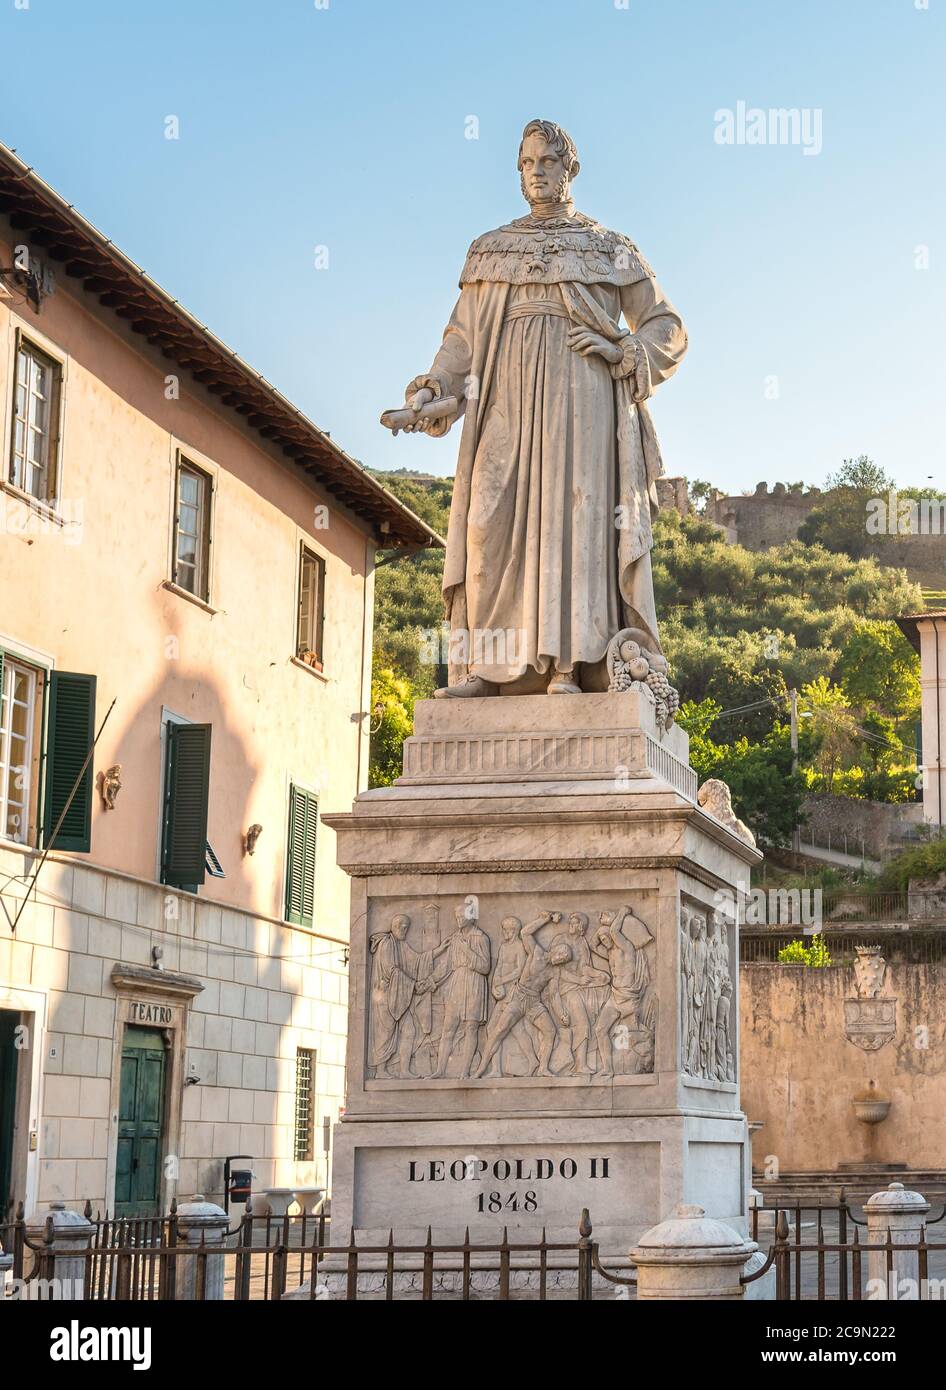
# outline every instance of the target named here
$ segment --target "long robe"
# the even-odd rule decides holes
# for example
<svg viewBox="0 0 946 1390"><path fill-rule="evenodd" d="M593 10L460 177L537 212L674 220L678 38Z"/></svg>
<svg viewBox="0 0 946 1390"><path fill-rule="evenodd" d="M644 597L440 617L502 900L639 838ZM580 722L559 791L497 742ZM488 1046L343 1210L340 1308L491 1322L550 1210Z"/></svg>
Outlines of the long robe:
<svg viewBox="0 0 946 1390"><path fill-rule="evenodd" d="M420 953L390 932L382 932L370 937L369 949L375 960L370 999L371 1033L369 1064L376 1067L385 1064L398 1050L401 1021L414 1002L416 982L432 972L432 955L430 951ZM429 998L422 996L421 1001L429 1011Z"/></svg>
<svg viewBox="0 0 946 1390"><path fill-rule="evenodd" d="M541 673L602 660L611 637L624 625L643 628L659 651L650 558L656 478L662 470L656 439L644 401L675 369L687 346L682 322L634 247L580 216L557 219L548 234L540 219L527 218L477 240L470 251L457 303L430 371L409 384L408 393L427 385L438 396L456 395L460 408L431 431L442 435L462 413L465 417L451 512L443 586L452 629L451 684L466 672L507 685L531 670ZM622 360L613 366L597 353L584 357L567 346L568 331L583 324L622 348Z"/></svg>

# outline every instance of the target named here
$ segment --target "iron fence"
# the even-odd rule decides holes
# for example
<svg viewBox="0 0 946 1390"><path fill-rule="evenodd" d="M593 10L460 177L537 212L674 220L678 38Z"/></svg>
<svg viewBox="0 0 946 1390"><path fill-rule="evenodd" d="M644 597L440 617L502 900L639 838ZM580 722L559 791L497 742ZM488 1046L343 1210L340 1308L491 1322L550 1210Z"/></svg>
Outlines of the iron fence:
<svg viewBox="0 0 946 1390"><path fill-rule="evenodd" d="M577 1241L549 1242L544 1232L538 1242L509 1241L506 1229L498 1242L471 1242L468 1228L461 1242L435 1243L429 1227L422 1243L397 1243L391 1230L384 1244L361 1244L352 1230L345 1244L329 1244L330 1229L324 1216L245 1216L218 1244L202 1235L197 1245L184 1242L176 1212L161 1218L96 1220L88 1249L74 1258L56 1251L51 1220L40 1238L26 1230L20 1206L15 1221L0 1229L0 1240L13 1258L13 1278L40 1290L54 1286L57 1260L75 1258L82 1267L81 1298L94 1301L165 1301L178 1299L279 1300L287 1296L309 1301L568 1300L587 1301L610 1296L634 1297L637 1277L632 1265L622 1271L604 1266L587 1209L582 1211ZM888 1285L910 1256L921 1300L934 1298L937 1282L946 1296L946 1226L941 1240L929 1239L928 1229L942 1222L946 1213L918 1223L916 1240L902 1244L889 1233L880 1241L863 1237L866 1221L843 1195L839 1203L751 1209L750 1236L767 1255L762 1267L740 1279L747 1288L774 1270L777 1301L859 1301L873 1296L867 1282L881 1270Z"/></svg>
<svg viewBox="0 0 946 1390"><path fill-rule="evenodd" d="M766 1232L759 1229L763 1217L773 1219L772 1241L764 1267L744 1282L760 1277L774 1266L777 1301L860 1301L873 1296L866 1285L880 1267L885 1288L888 1292L906 1257L915 1257L917 1300L929 1301L936 1297L936 1282L931 1277L931 1257L941 1271L938 1281L946 1297L946 1243L928 1240L928 1228L944 1221L946 1204L938 1217L918 1222L916 1240L902 1243L888 1230L883 1240L864 1239L860 1232L867 1229L866 1214L857 1215L843 1195L839 1203L810 1206L799 1204L750 1210L750 1236L761 1246L765 1246ZM815 1239L805 1239L805 1224L815 1227ZM883 1258L872 1262L869 1257L875 1254Z"/></svg>
<svg viewBox="0 0 946 1390"><path fill-rule="evenodd" d="M887 964L907 964L914 965L937 964L946 959L946 924L942 927L923 927L907 931L880 931L864 927L833 929L827 926L818 932L826 946L833 966L849 966L855 961L857 945L880 945ZM742 964L776 964L783 948L800 939L810 945L811 937L802 937L800 928L781 927L744 927L739 930L739 957Z"/></svg>
<svg viewBox="0 0 946 1390"><path fill-rule="evenodd" d="M194 1256L197 1279L205 1277L207 1259L220 1255L226 1261L225 1297L269 1299L274 1284L304 1283L311 1277L313 1257L320 1258L330 1239L330 1218L324 1211L281 1216L245 1214L219 1245L205 1240L201 1246L187 1245L174 1200L169 1214L162 1217L118 1218L93 1214L91 1203L86 1202L83 1213L92 1228L83 1258L82 1289L86 1300L164 1301L177 1297L177 1263L182 1257ZM12 1222L0 1226L0 1247L13 1258L9 1277L27 1287L54 1279L57 1255L53 1247L56 1234L48 1216L42 1234L28 1230L21 1201Z"/></svg>

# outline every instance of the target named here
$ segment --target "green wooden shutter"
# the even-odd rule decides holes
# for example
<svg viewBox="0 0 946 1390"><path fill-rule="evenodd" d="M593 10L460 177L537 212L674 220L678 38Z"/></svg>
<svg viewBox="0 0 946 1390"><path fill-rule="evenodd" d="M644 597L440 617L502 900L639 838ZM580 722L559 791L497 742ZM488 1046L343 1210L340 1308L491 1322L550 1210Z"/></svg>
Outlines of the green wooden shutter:
<svg viewBox="0 0 946 1390"><path fill-rule="evenodd" d="M286 886L286 920L295 924L312 926L314 918L314 898L318 808L318 799L313 793L292 785L290 793L290 804Z"/></svg>
<svg viewBox="0 0 946 1390"><path fill-rule="evenodd" d="M48 724L44 797L44 845L49 848L53 834L94 741L96 678L90 675L53 671L49 683ZM58 850L89 853L91 849L91 822L93 791L93 765L90 759L52 847Z"/></svg>
<svg viewBox="0 0 946 1390"><path fill-rule="evenodd" d="M165 776L165 805L162 856L162 881L167 884L194 890L205 881L210 768L211 724L178 724L169 721L166 725L167 757Z"/></svg>

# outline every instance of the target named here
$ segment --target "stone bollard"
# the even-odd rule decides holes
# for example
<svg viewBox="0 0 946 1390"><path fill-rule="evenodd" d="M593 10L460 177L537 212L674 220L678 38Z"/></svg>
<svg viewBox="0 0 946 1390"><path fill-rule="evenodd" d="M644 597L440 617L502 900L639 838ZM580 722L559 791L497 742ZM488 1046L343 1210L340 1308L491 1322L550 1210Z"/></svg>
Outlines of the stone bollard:
<svg viewBox="0 0 946 1390"><path fill-rule="evenodd" d="M222 1208L206 1200L203 1194L196 1194L191 1201L177 1206L178 1245L195 1250L199 1247L222 1252L208 1254L204 1261L204 1278L203 1299L207 1301L220 1301L224 1298L225 1258L222 1250L229 1228L229 1218ZM176 1257L176 1296L178 1300L194 1300L197 1296L197 1271L200 1257L195 1253Z"/></svg>
<svg viewBox="0 0 946 1390"><path fill-rule="evenodd" d="M32 1246L42 1246L53 1255L40 1271L40 1276L53 1282L46 1296L53 1299L80 1300L85 1298L86 1258L96 1227L81 1213L67 1209L62 1201L51 1202L49 1214L41 1219L37 1216L28 1224L26 1234ZM40 1258L40 1250L35 1250L34 1259Z"/></svg>
<svg viewBox="0 0 946 1390"><path fill-rule="evenodd" d="M906 1189L901 1182L893 1182L885 1189L873 1195L865 1205L869 1245L885 1245L889 1235L892 1246L919 1244L925 1228L924 1217L931 1207L922 1194ZM918 1250L894 1253L888 1285L887 1257L884 1249L868 1251L868 1298L901 1301L918 1301L921 1297Z"/></svg>
<svg viewBox="0 0 946 1390"><path fill-rule="evenodd" d="M740 1300L746 1295L740 1280L749 1258L759 1249L755 1242L744 1240L731 1226L706 1216L702 1206L682 1204L676 1208L674 1216L650 1229L629 1254L637 1269L637 1300Z"/></svg>

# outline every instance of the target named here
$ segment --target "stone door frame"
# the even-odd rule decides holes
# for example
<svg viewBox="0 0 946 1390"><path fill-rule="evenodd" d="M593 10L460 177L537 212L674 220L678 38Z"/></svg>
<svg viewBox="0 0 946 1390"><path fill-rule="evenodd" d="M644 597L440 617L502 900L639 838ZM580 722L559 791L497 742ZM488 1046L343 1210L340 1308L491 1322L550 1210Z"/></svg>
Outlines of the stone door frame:
<svg viewBox="0 0 946 1390"><path fill-rule="evenodd" d="M163 1033L167 1058L158 1215L167 1215L171 1201L177 1194L182 1126L185 1054L189 1014L194 998L205 988L199 979L177 972L117 962L112 971L111 982L117 993L115 1026L113 1035L105 1196L107 1210L114 1215L118 1140L122 1053L127 1026L154 1028ZM169 1155L179 1160L173 1166L167 1163Z"/></svg>

